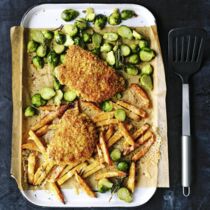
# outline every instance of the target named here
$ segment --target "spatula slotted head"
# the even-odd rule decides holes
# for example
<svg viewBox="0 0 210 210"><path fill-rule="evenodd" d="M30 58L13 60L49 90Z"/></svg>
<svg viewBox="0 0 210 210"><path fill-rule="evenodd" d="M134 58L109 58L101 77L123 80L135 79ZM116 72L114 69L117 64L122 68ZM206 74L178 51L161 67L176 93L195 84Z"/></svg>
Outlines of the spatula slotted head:
<svg viewBox="0 0 210 210"><path fill-rule="evenodd" d="M202 29L198 28L175 28L177 29L173 29L169 32L168 39L168 56L169 62L172 66L176 74L178 74L182 79L184 83L188 82L190 76L199 70L202 61L205 43L207 35L206 31Z"/></svg>

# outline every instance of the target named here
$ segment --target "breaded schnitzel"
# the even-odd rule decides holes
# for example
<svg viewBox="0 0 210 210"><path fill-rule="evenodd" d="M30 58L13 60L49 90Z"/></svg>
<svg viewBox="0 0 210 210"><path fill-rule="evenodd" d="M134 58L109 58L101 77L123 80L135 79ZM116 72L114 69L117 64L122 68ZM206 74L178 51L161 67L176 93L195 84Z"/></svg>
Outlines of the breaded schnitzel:
<svg viewBox="0 0 210 210"><path fill-rule="evenodd" d="M62 65L57 68L58 74L58 78L61 83L71 88L75 89L82 98L88 101L101 102L112 97L118 92L124 91L124 86L125 82L124 78L116 73L114 69L109 66L103 61L96 56L89 52L76 45L72 45L68 49L65 60L65 65Z"/></svg>
<svg viewBox="0 0 210 210"><path fill-rule="evenodd" d="M85 161L91 157L97 143L97 135L94 123L90 119L87 115L79 113L73 109L74 110L69 109L65 113L61 119L58 127L55 133L48 146L47 151L48 157L52 160L58 163L77 163Z"/></svg>

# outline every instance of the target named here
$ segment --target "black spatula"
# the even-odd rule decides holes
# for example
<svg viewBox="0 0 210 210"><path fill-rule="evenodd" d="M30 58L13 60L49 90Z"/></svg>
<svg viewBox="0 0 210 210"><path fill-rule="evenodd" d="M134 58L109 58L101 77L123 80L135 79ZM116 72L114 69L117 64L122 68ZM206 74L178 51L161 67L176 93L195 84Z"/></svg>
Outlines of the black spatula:
<svg viewBox="0 0 210 210"><path fill-rule="evenodd" d="M182 86L182 178L183 196L190 196L191 174L191 142L190 119L189 92L189 81L190 77L200 69L201 64L203 56L204 48L207 34L205 30L198 28L177 28L173 29L169 32L168 39L168 55L169 63L175 72L182 80L183 85Z"/></svg>

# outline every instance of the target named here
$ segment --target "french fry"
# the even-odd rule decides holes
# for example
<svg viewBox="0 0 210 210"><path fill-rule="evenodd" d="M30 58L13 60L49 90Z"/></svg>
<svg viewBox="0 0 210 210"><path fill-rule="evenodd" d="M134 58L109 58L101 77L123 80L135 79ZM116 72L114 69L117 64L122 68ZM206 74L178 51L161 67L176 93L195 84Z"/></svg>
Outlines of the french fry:
<svg viewBox="0 0 210 210"><path fill-rule="evenodd" d="M94 122L98 122L106 120L113 119L114 115L114 111L110 112L101 112L92 118L92 119Z"/></svg>
<svg viewBox="0 0 210 210"><path fill-rule="evenodd" d="M125 139L125 140L129 145L134 146L134 141L132 137L122 122L121 121L118 125L119 130L122 134Z"/></svg>
<svg viewBox="0 0 210 210"><path fill-rule="evenodd" d="M112 137L109 139L107 144L108 148L109 148L123 137L122 133L118 130L118 131L115 132L113 136L112 134ZM133 125L129 124L125 126L127 127L126 128L129 130L131 130L132 126Z"/></svg>
<svg viewBox="0 0 210 210"><path fill-rule="evenodd" d="M125 177L126 175L126 173L121 171L105 171L107 172L100 173L95 176L95 179L98 180L102 179L103 178L119 177Z"/></svg>
<svg viewBox="0 0 210 210"><path fill-rule="evenodd" d="M101 165L103 165L104 161L104 159L102 151L99 145L97 145L96 148L97 148L97 152L99 159L100 166Z"/></svg>
<svg viewBox="0 0 210 210"><path fill-rule="evenodd" d="M145 144L143 144L142 148L135 154L132 156L132 160L134 161L138 161L140 159L149 151L150 147L154 144L155 140L154 134Z"/></svg>
<svg viewBox="0 0 210 210"><path fill-rule="evenodd" d="M78 171L82 169L83 167L87 166L87 163L83 162L85 163L82 163L78 165L69 171L63 176L58 179L57 183L60 185L61 185L67 181L68 180L74 175L75 171Z"/></svg>
<svg viewBox="0 0 210 210"><path fill-rule="evenodd" d="M32 131L36 131L40 128L52 122L55 118L60 117L62 116L65 111L69 108L69 105L63 105L59 107L59 109L54 112L50 113L45 116L31 128Z"/></svg>
<svg viewBox="0 0 210 210"><path fill-rule="evenodd" d="M36 161L36 156L34 152L30 153L30 154L28 158L28 180L29 184L33 184L34 176Z"/></svg>
<svg viewBox="0 0 210 210"><path fill-rule="evenodd" d="M107 142L111 137L114 133L114 127L112 124L111 127L110 125L108 129L105 133L105 141Z"/></svg>
<svg viewBox="0 0 210 210"><path fill-rule="evenodd" d="M41 175L43 171L45 171L48 164L49 164L46 160L45 162L41 164L34 175L33 184L34 186Z"/></svg>
<svg viewBox="0 0 210 210"><path fill-rule="evenodd" d="M131 91L132 90L140 97L145 101L145 108L150 108L151 106L151 102L149 97L145 90L144 90L138 85L134 83L133 82L130 86Z"/></svg>
<svg viewBox="0 0 210 210"><path fill-rule="evenodd" d="M108 149L105 141L103 132L100 132L99 141L100 147L102 151L104 159L104 160L108 165L112 165L112 163Z"/></svg>
<svg viewBox="0 0 210 210"><path fill-rule="evenodd" d="M73 163L73 164L66 165L64 168L64 169L59 176L60 177L64 176L64 175L76 166L80 164L76 163Z"/></svg>
<svg viewBox="0 0 210 210"><path fill-rule="evenodd" d="M92 170L100 164L98 163L100 162L96 161L90 164L86 167L85 166L82 170L82 175L87 173Z"/></svg>
<svg viewBox="0 0 210 210"><path fill-rule="evenodd" d="M97 166L91 170L85 173L83 173L83 177L86 178L92 175L105 167L104 165L99 165Z"/></svg>
<svg viewBox="0 0 210 210"><path fill-rule="evenodd" d="M64 196L60 188L57 184L56 182L50 182L49 185L49 190L54 194L56 198L64 204L65 204Z"/></svg>
<svg viewBox="0 0 210 210"><path fill-rule="evenodd" d="M40 137L44 135L48 132L48 127L50 126L46 125L42 127L35 132L36 136L39 137Z"/></svg>
<svg viewBox="0 0 210 210"><path fill-rule="evenodd" d="M147 114L144 110L136 107L137 106L132 105L127 102L122 101L118 101L116 102L117 104L118 105L126 109L127 109L132 112L142 117L143 118L145 118Z"/></svg>
<svg viewBox="0 0 210 210"><path fill-rule="evenodd" d="M101 112L101 109L97 106L91 102L87 102L87 101L80 100L80 102L81 106L85 106L84 107L89 109L97 113L97 114Z"/></svg>
<svg viewBox="0 0 210 210"><path fill-rule="evenodd" d="M44 154L46 151L46 150L42 142L41 141L31 129L29 132L30 139L31 138L33 140L41 152L42 153Z"/></svg>
<svg viewBox="0 0 210 210"><path fill-rule="evenodd" d="M54 165L54 163L50 162L52 163L49 162L44 171L42 171L38 179L39 180L35 180L37 181L33 184L36 185L41 185L42 183L42 181L43 183L45 179L53 167Z"/></svg>
<svg viewBox="0 0 210 210"><path fill-rule="evenodd" d="M57 166L53 168L54 169L50 171L52 172L48 175L47 180L49 182L55 182L62 172L64 170L65 166L66 165L57 165Z"/></svg>
<svg viewBox="0 0 210 210"><path fill-rule="evenodd" d="M134 141L135 140L140 136L144 134L150 127L150 125L146 123L147 124L145 124L135 131L132 136L133 136Z"/></svg>
<svg viewBox="0 0 210 210"><path fill-rule="evenodd" d="M59 107L60 106L52 105L44 105L46 106L41 106L40 105L39 110L43 111L47 111L51 112L52 111L56 111Z"/></svg>
<svg viewBox="0 0 210 210"><path fill-rule="evenodd" d="M109 125L113 124L117 124L119 121L116 119L107 119L109 120L104 120L96 123L96 125L97 127Z"/></svg>
<svg viewBox="0 0 210 210"><path fill-rule="evenodd" d="M33 151L41 152L37 146L34 141L28 141L28 142L24 144L20 147L22 147L22 149L27 149Z"/></svg>
<svg viewBox="0 0 210 210"><path fill-rule="evenodd" d="M85 192L85 193L91 197L96 197L95 191L94 193L92 190L82 177L76 172L78 171L75 171L75 176L76 180L81 187Z"/></svg>
<svg viewBox="0 0 210 210"><path fill-rule="evenodd" d="M135 177L136 169L135 162L132 162L130 167L129 172L127 184L127 188L133 193L135 188Z"/></svg>

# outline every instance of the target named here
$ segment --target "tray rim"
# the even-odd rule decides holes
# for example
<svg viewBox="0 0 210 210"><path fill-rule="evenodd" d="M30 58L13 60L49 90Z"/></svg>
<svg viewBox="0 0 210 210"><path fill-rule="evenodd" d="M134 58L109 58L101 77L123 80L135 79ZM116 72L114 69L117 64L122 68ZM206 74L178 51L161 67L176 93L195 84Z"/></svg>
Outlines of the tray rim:
<svg viewBox="0 0 210 210"><path fill-rule="evenodd" d="M49 2L51 3L46 2L38 3L28 8L24 14L23 15L20 21L20 26L24 27L23 23L28 14L36 8L40 6L49 5L56 5L63 4L70 5L74 4L76 5L83 4L100 5L105 5L103 4L110 5L130 5L144 8L150 14L153 19L154 23L154 25L157 25L155 16L153 14L148 8L143 5L138 4L134 3L129 3L127 2L120 4L120 1L114 2L110 2L106 3L105 1L99 3L98 1L93 0L93 2L86 1L84 2L78 2L73 0L72 2ZM29 191L27 190L20 190L21 193L25 199L34 205L42 207L59 208L57 207L64 208L85 208L85 206L65 205L56 205L52 206L39 204L34 202L31 198L27 196L26 191ZM151 193L148 197L148 198L144 203L140 204L138 204L138 199L136 203L132 203L126 204L126 203L119 205L121 204L112 204L108 206L106 206L107 208L116 207L135 207L140 206L145 204L152 198L155 193L157 189L157 187L148 187L151 191ZM102 205L92 205L90 206L86 206L86 208L93 207L106 207Z"/></svg>

